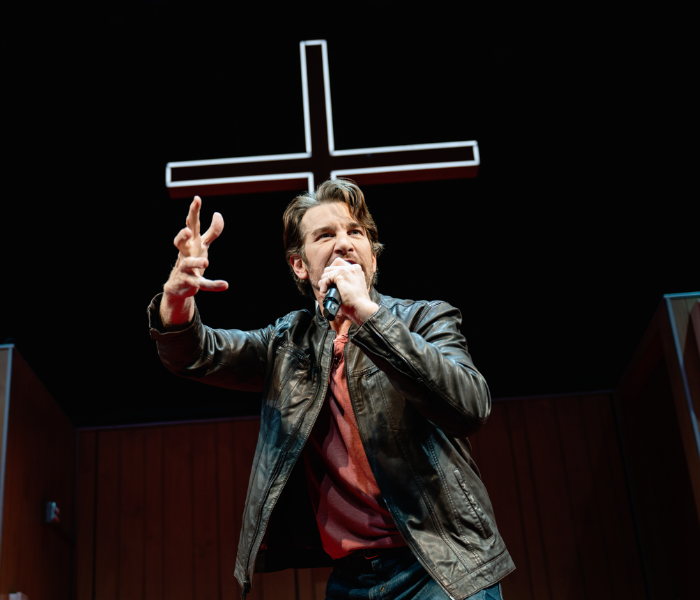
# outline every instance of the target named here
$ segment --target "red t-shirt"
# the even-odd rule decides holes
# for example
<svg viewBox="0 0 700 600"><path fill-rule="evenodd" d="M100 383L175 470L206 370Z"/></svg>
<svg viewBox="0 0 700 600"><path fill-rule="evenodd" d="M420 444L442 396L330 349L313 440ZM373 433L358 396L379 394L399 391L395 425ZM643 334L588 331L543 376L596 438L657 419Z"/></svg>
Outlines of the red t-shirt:
<svg viewBox="0 0 700 600"><path fill-rule="evenodd" d="M383 501L362 445L349 396L345 372L343 349L349 338L346 334L337 336L334 343L334 361L327 395L304 451L304 459L308 485L324 549L334 559L341 558L358 549L371 548L385 548L406 545Z"/></svg>

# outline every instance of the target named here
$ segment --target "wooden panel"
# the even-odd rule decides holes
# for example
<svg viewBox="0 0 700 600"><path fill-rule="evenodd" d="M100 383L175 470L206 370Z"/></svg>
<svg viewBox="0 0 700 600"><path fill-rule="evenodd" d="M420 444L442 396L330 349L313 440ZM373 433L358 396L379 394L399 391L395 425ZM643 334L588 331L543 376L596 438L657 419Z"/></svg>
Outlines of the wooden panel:
<svg viewBox="0 0 700 600"><path fill-rule="evenodd" d="M682 362L685 388L684 393L686 404L683 409L687 415L688 429L693 430L691 412L694 413L694 419L700 422L700 342L697 338L697 330L700 326L700 302L697 295L695 297L678 299L671 301L675 321L677 326L678 340L678 353ZM700 441L695 437L695 444L690 443L686 453L690 453L693 459L688 458L689 468L696 501L696 508L700 520ZM696 327L693 322L691 311L695 310L698 314Z"/></svg>
<svg viewBox="0 0 700 600"><path fill-rule="evenodd" d="M145 578L144 569L144 528L145 524L144 505L144 479L145 475L144 462L145 438L143 429L122 429L120 433L120 475L119 490L120 494L119 545L119 598L143 599Z"/></svg>
<svg viewBox="0 0 700 600"><path fill-rule="evenodd" d="M72 553L75 467L75 430L30 368L14 347L7 347L1 351L6 360L11 360L9 406L6 443L0 574L0 591L17 590L32 598L50 597L60 599L68 599L71 592L71 557ZM42 524L42 511L46 501L55 501L61 511L59 524L48 525ZM7 389L3 387L0 391L4 397Z"/></svg>
<svg viewBox="0 0 700 600"><path fill-rule="evenodd" d="M118 584L120 548L119 526L120 522L119 473L120 430L103 432L98 433L97 454L97 498L95 528L95 596L101 600L116 600L119 596Z"/></svg>
<svg viewBox="0 0 700 600"><path fill-rule="evenodd" d="M614 514L611 510L601 511L594 480L601 481L596 477L600 472L599 468L593 469L590 461L588 440L582 424L582 416L579 398L561 398L554 403L560 432L566 476L571 500L576 543L578 551L582 575L584 597L591 598L608 599L629 597L625 590L619 595L614 595L610 576L611 564L617 557L624 562L624 553L610 554L604 542L601 523L605 516ZM602 432L599 427L590 434L591 444L594 452L605 449L600 439ZM598 409L590 397L582 404ZM614 504L607 498L609 504ZM616 566L611 566L614 572ZM624 570L622 576L626 579Z"/></svg>
<svg viewBox="0 0 700 600"><path fill-rule="evenodd" d="M194 542L193 527L194 518L193 509L192 437L192 425L165 427L163 431L164 471L164 597L170 600L190 600L195 597L193 549Z"/></svg>
<svg viewBox="0 0 700 600"><path fill-rule="evenodd" d="M552 593L554 598L580 599L585 598L581 573L580 554L576 543L571 502L571 498L562 457L561 439L559 434L554 401L549 399L526 402L524 406L532 459L532 466L544 540Z"/></svg>
<svg viewBox="0 0 700 600"><path fill-rule="evenodd" d="M93 600L93 581L96 492L97 488L96 475L97 433L93 431L87 431L79 433L78 440L77 488L76 507L76 550L75 554L76 568L76 600Z"/></svg>
<svg viewBox="0 0 700 600"><path fill-rule="evenodd" d="M164 576L163 562L164 516L164 482L162 428L145 428L145 495L144 499L145 509L145 538L144 571L145 578L144 595L145 600L165 600L163 588Z"/></svg>
<svg viewBox="0 0 700 600"><path fill-rule="evenodd" d="M312 569L315 592L315 600L324 600L326 596L325 595L326 585L332 571L332 567L324 567L322 568L318 568Z"/></svg>
<svg viewBox="0 0 700 600"><path fill-rule="evenodd" d="M192 425L193 479L194 547L194 584L197 600L217 600L220 596L220 573L218 525L220 511L218 502L219 498L217 491L218 478L217 427L213 423Z"/></svg>
<svg viewBox="0 0 700 600"><path fill-rule="evenodd" d="M690 408L700 396L700 389L693 393L692 386L700 386L700 360L697 356L690 312L699 296L695 295L666 296L645 334L616 391L616 410L633 501L637 539L641 548L641 570L645 577L646 590L651 598L691 597L696 594L694 575L695 565L700 564L700 464ZM627 545L632 535L629 525L622 521L621 543ZM627 566L631 573L637 571L637 565L633 561Z"/></svg>
<svg viewBox="0 0 700 600"><path fill-rule="evenodd" d="M479 462L483 477L493 503L499 529L518 569L502 582L505 597L528 598L641 598L645 595L641 568L622 463L621 450L616 436L611 394L588 394L580 396L502 400L494 403L491 417L483 429L471 438L474 447L479 449Z"/></svg>
<svg viewBox="0 0 700 600"><path fill-rule="evenodd" d="M697 423L700 416L700 359L695 350L694 333L690 319L690 313L695 298L674 298L666 297L661 309L659 328L676 410L676 416L684 448L686 466L690 483L693 489L696 513L696 521L700 524L700 441L697 436Z"/></svg>
<svg viewBox="0 0 700 600"><path fill-rule="evenodd" d="M296 600L295 569L288 569L283 571L264 574L263 594L262 596L263 600Z"/></svg>
<svg viewBox="0 0 700 600"><path fill-rule="evenodd" d="M296 569L297 595L298 600L316 600L313 569ZM322 597L321 600L325 600Z"/></svg>
<svg viewBox="0 0 700 600"><path fill-rule="evenodd" d="M80 535L81 545L76 555L78 567L78 595L82 600L94 597L163 599L168 598L238 598L240 590L233 577L241 519L259 425L258 419L224 422L158 426L140 426L81 432L79 501L81 508ZM265 576L256 575L249 599L263 598ZM278 575L268 587L269 594L280 587Z"/></svg>
<svg viewBox="0 0 700 600"><path fill-rule="evenodd" d="M631 503L626 484L620 448L611 405L614 399L606 395L591 398L582 403L583 422L586 432L589 453L598 492L598 512L600 516L606 551L606 556L615 598L644 598L646 593L644 586L640 560L640 555L634 532L634 525L631 515Z"/></svg>
<svg viewBox="0 0 700 600"><path fill-rule="evenodd" d="M11 381L11 354L13 350L12 346L7 345L0 348L0 535L2 532L2 519L4 492L6 460L7 428L6 428L9 414L10 396L7 382ZM0 542L0 562L2 557L2 546Z"/></svg>
<svg viewBox="0 0 700 600"><path fill-rule="evenodd" d="M691 314L691 320L693 328L695 339L697 352L700 357L700 300L696 300L692 305Z"/></svg>
<svg viewBox="0 0 700 600"><path fill-rule="evenodd" d="M255 600L262 599L264 592L264 585L266 577L266 574L258 573L253 576L251 592L247 595L246 600L252 598Z"/></svg>
<svg viewBox="0 0 700 600"><path fill-rule="evenodd" d="M535 490L531 456L524 411L523 402L509 402L507 407L509 431L515 459L515 467L519 493L520 508L519 512L522 516L522 527L527 545L528 555L526 565L516 563L516 568L529 567L530 575L532 596L538 600L549 600L552 596L550 588L548 567L545 558L545 548L542 533L542 528ZM513 532L513 537L517 536L517 532ZM522 593L529 593L526 589ZM504 586L508 585L504 580ZM504 531L505 536L509 533Z"/></svg>
<svg viewBox="0 0 700 600"><path fill-rule="evenodd" d="M700 301L691 302L686 300L685 311L693 310L698 315L691 320L691 314L685 322L684 340L681 350L682 355L693 408L696 418L700 415L700 339L697 338L700 333Z"/></svg>
<svg viewBox="0 0 700 600"><path fill-rule="evenodd" d="M515 563L521 567L511 574L503 583L503 592L506 597L517 593L522 600L534 600L530 570L528 566L528 554L523 525L523 518L515 469L513 451L508 428L508 403L494 403L490 417L484 429L484 435L475 438L481 450L479 464L483 479L492 502L498 528Z"/></svg>
<svg viewBox="0 0 700 600"><path fill-rule="evenodd" d="M662 358L650 372L645 373L645 384L639 393L628 397L622 389L618 398L629 470L637 513L646 571L652 598L674 597L668 594L675 593L677 597L692 597L691 588L694 584L692 563L700 564L698 523L685 458L666 361Z"/></svg>
<svg viewBox="0 0 700 600"><path fill-rule="evenodd" d="M237 489L243 485L236 478L234 463L234 422L230 421L216 424L218 476L217 480L219 515L219 563L222 598L238 598L240 594L240 587L235 580L234 573L240 523L240 515L237 510L235 497Z"/></svg>

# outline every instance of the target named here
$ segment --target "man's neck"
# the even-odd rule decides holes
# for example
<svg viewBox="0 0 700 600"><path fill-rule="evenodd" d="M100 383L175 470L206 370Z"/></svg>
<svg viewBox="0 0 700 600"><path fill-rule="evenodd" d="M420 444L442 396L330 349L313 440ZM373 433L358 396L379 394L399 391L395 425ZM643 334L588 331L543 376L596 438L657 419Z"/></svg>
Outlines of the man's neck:
<svg viewBox="0 0 700 600"><path fill-rule="evenodd" d="M352 323L351 319L344 317L338 316L332 321L330 321L330 327L339 335L343 335L348 333Z"/></svg>

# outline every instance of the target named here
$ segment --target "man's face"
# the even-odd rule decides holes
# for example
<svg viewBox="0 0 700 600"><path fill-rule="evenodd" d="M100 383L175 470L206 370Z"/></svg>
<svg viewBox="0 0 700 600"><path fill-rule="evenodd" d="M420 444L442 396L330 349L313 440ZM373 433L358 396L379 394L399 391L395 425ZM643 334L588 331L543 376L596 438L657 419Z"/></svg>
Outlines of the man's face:
<svg viewBox="0 0 700 600"><path fill-rule="evenodd" d="M315 295L320 302L321 297L317 283L322 277L324 269L329 266L338 258L354 264L359 264L364 272L368 290L373 279L376 269L376 257L373 253L371 243L367 236L364 228L354 220L346 204L335 202L322 204L308 210L300 223L305 236L305 261L300 257L292 257L291 262L297 276L303 279L309 278Z"/></svg>

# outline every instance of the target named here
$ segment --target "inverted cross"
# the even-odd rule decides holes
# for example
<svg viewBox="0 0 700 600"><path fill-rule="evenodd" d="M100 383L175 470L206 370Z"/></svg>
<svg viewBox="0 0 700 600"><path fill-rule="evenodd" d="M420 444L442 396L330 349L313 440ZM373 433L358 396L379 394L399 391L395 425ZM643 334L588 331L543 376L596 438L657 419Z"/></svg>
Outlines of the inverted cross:
<svg viewBox="0 0 700 600"><path fill-rule="evenodd" d="M172 162L166 165L166 183L171 198L190 197L195 194L208 195L228 195L261 192L314 190L314 186L329 178L350 177L360 186L378 184L467 178L476 176L480 162L477 141L467 141L335 150L327 44L325 40L300 42L305 142L305 152L286 154Z"/></svg>

